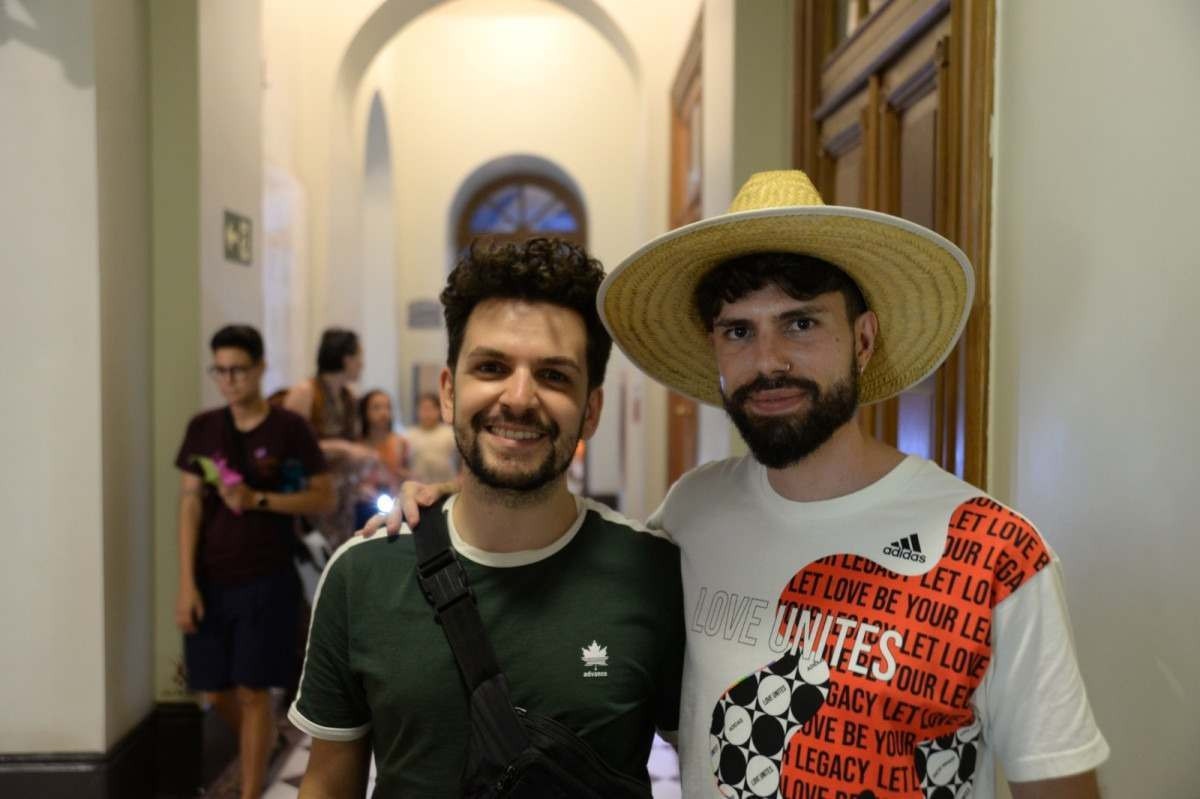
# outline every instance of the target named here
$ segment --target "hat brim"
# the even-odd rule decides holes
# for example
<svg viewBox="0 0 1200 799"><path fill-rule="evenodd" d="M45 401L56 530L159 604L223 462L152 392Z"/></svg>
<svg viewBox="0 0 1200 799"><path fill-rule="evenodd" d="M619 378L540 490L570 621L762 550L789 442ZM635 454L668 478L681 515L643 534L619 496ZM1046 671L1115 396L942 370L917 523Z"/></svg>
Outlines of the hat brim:
<svg viewBox="0 0 1200 799"><path fill-rule="evenodd" d="M789 252L815 256L838 266L856 282L880 324L874 353L859 382L859 398L862 405L882 401L922 381L945 361L965 326L974 296L974 274L966 255L944 237L904 219L864 209L820 205L761 209L727 214L692 223L656 238L618 265L605 279L596 298L600 314L615 342L636 366L674 391L714 406L723 405L715 356L695 304L695 289L704 275L722 261L756 252Z"/></svg>

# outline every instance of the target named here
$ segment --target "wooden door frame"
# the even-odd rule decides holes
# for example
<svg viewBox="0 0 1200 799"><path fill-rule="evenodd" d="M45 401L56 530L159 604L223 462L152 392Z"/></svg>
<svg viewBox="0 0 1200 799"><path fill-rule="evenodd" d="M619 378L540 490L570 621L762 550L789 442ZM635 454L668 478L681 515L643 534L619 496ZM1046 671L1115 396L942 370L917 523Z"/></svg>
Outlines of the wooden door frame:
<svg viewBox="0 0 1200 799"><path fill-rule="evenodd" d="M683 163L684 142L691 146L692 132L679 112L694 101L703 104L702 69L703 13L697 18L671 87L670 98L670 137L669 224L672 229L699 219L702 213L702 187L692 193L687 192L686 178L691 163ZM695 400L668 389L666 398L667 472L667 486L671 485L697 464L699 445L699 407ZM689 417L690 440L685 440L686 432L680 429L685 425L680 417Z"/></svg>
<svg viewBox="0 0 1200 799"><path fill-rule="evenodd" d="M826 170L819 133L819 120L823 111L847 95L875 88L871 79L909 42L949 15L951 32L945 51L938 55L945 63L950 124L944 144L960 165L955 185L947 187L948 206L939 210L950 238L963 250L975 269L975 295L970 317L952 358L958 359L939 388L939 404L946 415L957 413L957 394L963 392L963 476L968 482L986 489L987 476L991 309L990 266L992 158L990 140L993 108L996 0L930 0L920 17L827 98L822 97L821 79L824 70L846 47L835 50L832 5L826 0L797 0L795 15L793 164L811 174L820 188ZM866 29L907 4L895 0L886 4L856 31L853 38L873 33ZM957 428L957 419L942 418L946 429ZM943 452L957 442L942 441ZM864 128L875 120L865 119Z"/></svg>

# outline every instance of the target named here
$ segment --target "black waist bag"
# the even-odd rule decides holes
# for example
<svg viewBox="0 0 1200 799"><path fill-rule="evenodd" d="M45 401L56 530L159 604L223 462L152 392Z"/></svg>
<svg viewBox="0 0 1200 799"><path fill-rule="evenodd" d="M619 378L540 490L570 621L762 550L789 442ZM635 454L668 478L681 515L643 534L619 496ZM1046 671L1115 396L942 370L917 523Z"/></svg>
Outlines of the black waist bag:
<svg viewBox="0 0 1200 799"><path fill-rule="evenodd" d="M649 785L613 769L582 739L557 721L512 706L506 678L500 668L467 583L467 576L451 547L442 508L439 504L426 510L413 533L418 562L418 580L451 647L469 697L470 732L462 782L463 799L652 799Z"/></svg>

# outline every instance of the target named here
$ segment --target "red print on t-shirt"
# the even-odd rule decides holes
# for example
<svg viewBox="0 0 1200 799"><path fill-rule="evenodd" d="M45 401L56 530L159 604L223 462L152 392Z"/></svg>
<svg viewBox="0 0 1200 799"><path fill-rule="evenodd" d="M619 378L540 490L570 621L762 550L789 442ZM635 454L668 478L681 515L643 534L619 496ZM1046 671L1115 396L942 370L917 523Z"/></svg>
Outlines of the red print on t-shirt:
<svg viewBox="0 0 1200 799"><path fill-rule="evenodd" d="M902 576L863 556L837 555L819 559L795 574L778 598L775 633L777 644L790 646L783 656L735 684L717 701L711 728L712 766L720 794L740 799L780 796L790 799L951 799L969 794L976 770L980 728L970 703L992 658L990 628L995 607L1050 561L1049 552L1029 522L993 500L981 496L959 505L950 517L945 548L931 570L916 576ZM919 540L898 540L893 546L910 560L935 555L921 552Z"/></svg>

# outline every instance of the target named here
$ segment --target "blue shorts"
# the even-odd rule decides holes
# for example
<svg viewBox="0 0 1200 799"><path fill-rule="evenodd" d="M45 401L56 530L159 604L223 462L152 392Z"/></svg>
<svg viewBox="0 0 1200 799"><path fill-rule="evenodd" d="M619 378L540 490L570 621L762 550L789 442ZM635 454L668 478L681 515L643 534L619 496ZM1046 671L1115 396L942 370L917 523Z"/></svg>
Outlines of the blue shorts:
<svg viewBox="0 0 1200 799"><path fill-rule="evenodd" d="M228 690L238 686L256 689L290 686L294 680L297 663L297 627L301 589L295 570L290 566L282 572L233 585L208 583L200 585L204 616L195 633L184 636L184 654L188 685L192 691L213 692Z"/></svg>

